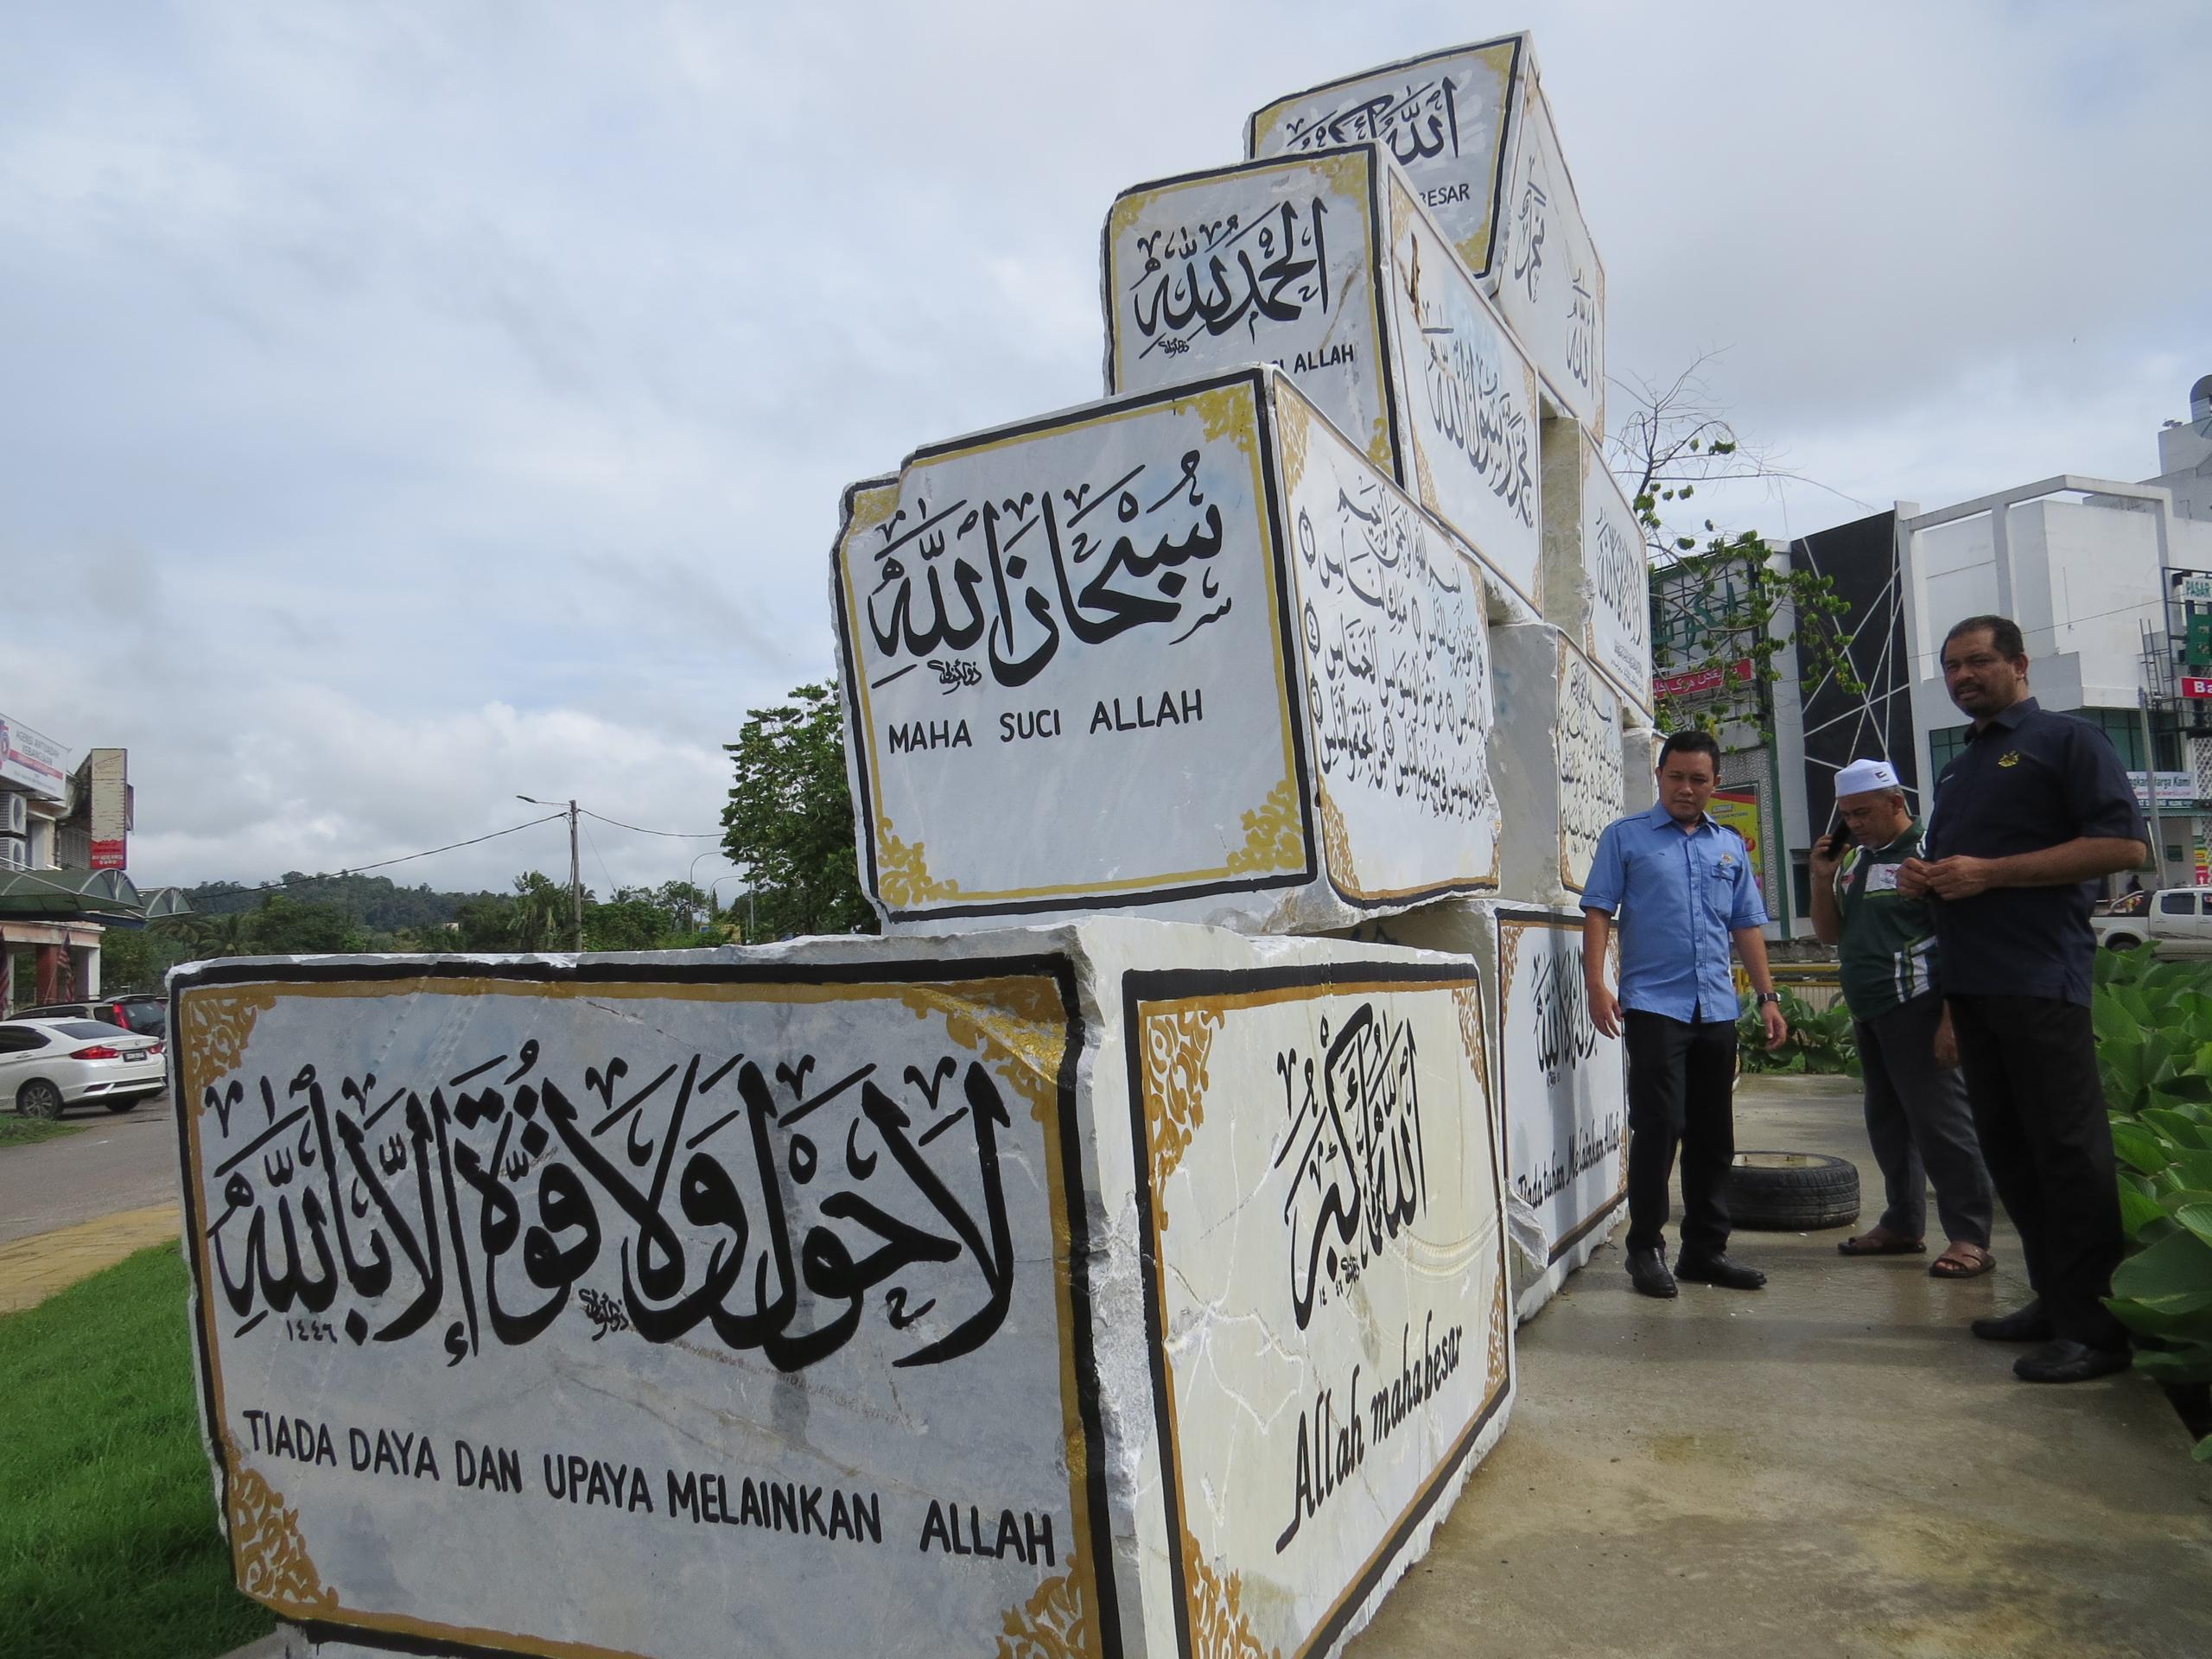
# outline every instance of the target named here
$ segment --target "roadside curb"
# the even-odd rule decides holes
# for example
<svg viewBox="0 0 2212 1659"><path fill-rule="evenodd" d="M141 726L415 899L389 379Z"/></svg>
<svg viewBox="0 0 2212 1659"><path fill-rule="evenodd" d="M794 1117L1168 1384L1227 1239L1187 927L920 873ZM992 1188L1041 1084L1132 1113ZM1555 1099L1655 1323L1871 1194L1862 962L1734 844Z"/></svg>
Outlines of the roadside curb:
<svg viewBox="0 0 2212 1659"><path fill-rule="evenodd" d="M175 1243L180 1236L181 1211L177 1203L169 1203L124 1211L0 1244L0 1315L22 1311L142 1249L165 1243Z"/></svg>

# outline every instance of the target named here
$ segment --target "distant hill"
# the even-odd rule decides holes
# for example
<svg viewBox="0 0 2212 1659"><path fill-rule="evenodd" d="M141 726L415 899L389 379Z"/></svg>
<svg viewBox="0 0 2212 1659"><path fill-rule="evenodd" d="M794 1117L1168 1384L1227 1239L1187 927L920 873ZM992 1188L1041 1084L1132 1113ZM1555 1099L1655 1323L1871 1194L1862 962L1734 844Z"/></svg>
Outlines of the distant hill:
<svg viewBox="0 0 2212 1659"><path fill-rule="evenodd" d="M293 870L280 878L284 895L299 902L330 904L345 911L353 920L374 931L389 932L454 921L462 904L492 895L480 892L435 892L426 885L404 888L385 877L369 875L308 875ZM258 906L270 889L229 881L201 883L188 891L194 910L207 915L249 911Z"/></svg>

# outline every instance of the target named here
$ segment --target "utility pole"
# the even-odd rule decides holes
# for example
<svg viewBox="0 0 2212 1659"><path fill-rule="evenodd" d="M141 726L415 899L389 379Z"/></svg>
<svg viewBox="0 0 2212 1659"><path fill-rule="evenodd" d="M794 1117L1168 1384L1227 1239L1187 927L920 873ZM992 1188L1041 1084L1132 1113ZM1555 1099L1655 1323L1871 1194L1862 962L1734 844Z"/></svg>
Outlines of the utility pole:
<svg viewBox="0 0 2212 1659"><path fill-rule="evenodd" d="M559 803L545 801L518 793L515 798L529 804L557 807L564 811L568 820L570 850L570 880L572 906L573 949L580 952L583 950L582 906L579 846L579 810L576 800L571 798L562 809Z"/></svg>
<svg viewBox="0 0 2212 1659"><path fill-rule="evenodd" d="M572 798L567 804L571 856L571 886L574 949L580 953L583 950L582 911L578 838L579 831L578 809L576 801Z"/></svg>

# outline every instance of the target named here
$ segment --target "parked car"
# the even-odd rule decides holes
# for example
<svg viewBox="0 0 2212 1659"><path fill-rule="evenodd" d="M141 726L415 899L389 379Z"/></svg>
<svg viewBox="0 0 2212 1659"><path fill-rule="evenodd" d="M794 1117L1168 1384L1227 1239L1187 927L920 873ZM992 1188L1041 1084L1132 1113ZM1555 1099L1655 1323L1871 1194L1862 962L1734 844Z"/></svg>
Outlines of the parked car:
<svg viewBox="0 0 2212 1659"><path fill-rule="evenodd" d="M35 1007L18 1011L13 1017L32 1019L63 1019L101 1020L140 1034L166 1039L168 1030L168 1007L166 998L161 995L132 994Z"/></svg>
<svg viewBox="0 0 2212 1659"><path fill-rule="evenodd" d="M0 1102L10 1103L21 1116L57 1119L67 1105L94 1101L111 1111L126 1110L136 1099L161 1092L167 1084L163 1041L108 1022L91 1020L22 1018L0 1022Z"/></svg>
<svg viewBox="0 0 2212 1659"><path fill-rule="evenodd" d="M2148 943L2160 958L2212 955L2212 887L2166 888L2139 896L2145 901L2136 913L2113 912L2090 918L2101 944L2113 949L2131 949Z"/></svg>

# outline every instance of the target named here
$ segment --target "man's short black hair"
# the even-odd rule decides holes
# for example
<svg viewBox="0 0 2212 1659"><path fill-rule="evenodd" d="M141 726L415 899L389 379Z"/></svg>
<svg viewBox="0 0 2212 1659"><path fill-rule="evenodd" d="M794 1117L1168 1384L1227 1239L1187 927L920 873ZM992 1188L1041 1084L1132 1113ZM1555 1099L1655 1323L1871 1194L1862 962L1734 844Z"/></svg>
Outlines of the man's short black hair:
<svg viewBox="0 0 2212 1659"><path fill-rule="evenodd" d="M1984 614L1967 618L1954 625L1943 640L1944 647L1961 636L1976 632L1986 631L1992 635L1992 648L2008 661L2027 657L2022 632L2017 622L2008 618L1993 614Z"/></svg>
<svg viewBox="0 0 2212 1659"><path fill-rule="evenodd" d="M1716 779L1721 766L1721 752L1715 738L1709 733L1700 730L1688 730L1669 734L1664 741L1656 763L1657 768L1662 771L1670 757L1677 753L1700 753L1710 756Z"/></svg>

